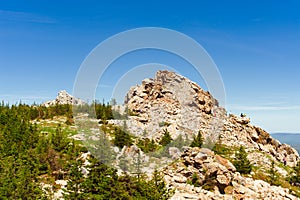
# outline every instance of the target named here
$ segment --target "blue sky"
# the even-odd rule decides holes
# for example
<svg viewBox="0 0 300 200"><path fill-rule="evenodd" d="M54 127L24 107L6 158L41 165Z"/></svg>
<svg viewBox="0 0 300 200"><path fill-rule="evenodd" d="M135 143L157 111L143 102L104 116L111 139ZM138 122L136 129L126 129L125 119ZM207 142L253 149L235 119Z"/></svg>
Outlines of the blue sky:
<svg viewBox="0 0 300 200"><path fill-rule="evenodd" d="M95 46L112 35L129 29L141 27L163 27L179 31L193 38L201 44L210 55L218 67L223 79L226 90L226 107L229 112L238 114L242 112L250 116L253 123L262 127L271 132L300 132L300 78L300 55L300 2L295 0L278 1L141 1L33 1L0 1L0 98L14 104L20 100L27 103L38 102L54 98L59 90L65 89L71 93L76 74L83 60ZM159 52L144 51L122 58L114 64L116 77L121 77L125 70L115 70L124 65L131 66L149 62L164 63L197 82L205 88L201 77L197 77L184 62L169 55ZM118 79L103 78L103 91L97 91L98 98L103 98L108 91L112 91L111 84Z"/></svg>

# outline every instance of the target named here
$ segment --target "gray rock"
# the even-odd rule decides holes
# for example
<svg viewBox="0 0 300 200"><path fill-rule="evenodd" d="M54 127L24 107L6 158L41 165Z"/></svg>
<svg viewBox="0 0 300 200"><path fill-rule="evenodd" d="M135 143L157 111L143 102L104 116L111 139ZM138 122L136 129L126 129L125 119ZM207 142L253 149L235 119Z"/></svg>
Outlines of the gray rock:
<svg viewBox="0 0 300 200"><path fill-rule="evenodd" d="M58 95L55 100L51 100L43 103L42 105L47 107L55 105L62 105L66 104L75 105L82 105L85 103L82 100L74 97L69 94L64 90L60 91L59 91Z"/></svg>

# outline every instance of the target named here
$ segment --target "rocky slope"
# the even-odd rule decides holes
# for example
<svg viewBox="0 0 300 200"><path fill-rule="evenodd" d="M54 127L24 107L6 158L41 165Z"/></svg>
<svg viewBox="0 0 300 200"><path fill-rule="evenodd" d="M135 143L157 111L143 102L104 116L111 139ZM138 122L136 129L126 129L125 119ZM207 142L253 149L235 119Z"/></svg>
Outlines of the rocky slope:
<svg viewBox="0 0 300 200"><path fill-rule="evenodd" d="M248 154L248 158L254 166L264 173L270 168L272 160L276 163L275 167L277 172L284 177L289 173L285 167L280 167L284 158L286 158L288 166L292 167L296 165L299 160L298 152L287 144L282 144L278 141L272 138L269 133L260 128L250 124L250 119L244 116L239 117L231 114L227 114L226 110L218 105L218 101L212 97L210 93L203 90L195 83L184 77L173 72L165 71L158 71L156 75L153 79L145 79L142 84L131 88L127 94L125 100L125 106L130 110L131 115L126 122L128 128L131 133L138 137L153 139L158 142L162 137L163 132L166 128L170 133L171 137L175 139L180 135L191 139L200 130L206 139L206 142L214 143L218 142L230 148L234 149L242 145L245 147ZM170 187L176 188L176 192L173 199L298 199L290 194L288 190L277 186L273 186L262 180L255 180L251 177L244 177L240 175L230 161L215 154L208 149L186 148L181 154L181 158L176 162L164 169L165 178ZM198 178L201 186L205 185L213 176L214 184L210 191L202 187L195 187L187 183L195 172ZM122 126L124 120L111 120L110 123Z"/></svg>
<svg viewBox="0 0 300 200"><path fill-rule="evenodd" d="M130 130L134 135L140 136L147 132L146 137L158 140L163 135L163 130L167 128L174 139L180 135L187 136L191 139L196 132L201 129L205 130L205 134L211 134L214 130L211 128L219 128L217 124L222 124L222 119L225 115L225 109L218 107L218 101L211 96L209 92L202 90L197 84L178 74L166 71L158 71L154 79L145 79L141 85L131 88L127 94L125 100L125 106L129 108L134 114L136 116L131 116L127 123ZM213 116L218 115L218 118Z"/></svg>
<svg viewBox="0 0 300 200"><path fill-rule="evenodd" d="M198 148L187 148L181 156L180 160L172 165L168 166L164 171L165 179L169 186L176 189L174 195L171 199L175 200L178 199L244 199L275 199L273 200L288 199L293 200L298 198L290 194L288 189L271 185L262 180L255 180L249 177L245 177L240 175L232 163L218 155L215 155L213 151L205 148L200 149ZM196 187L187 183L191 182L192 177L196 177L198 177L197 183L202 187Z"/></svg>
<svg viewBox="0 0 300 200"><path fill-rule="evenodd" d="M173 72L165 71L158 71L154 79L145 79L142 84L131 88L127 94L125 100L125 106L132 110L135 116L130 116L126 123L132 134L158 140L162 137L164 128L169 131L173 139L181 135L192 138L200 129L204 136L216 142L219 138L222 144L229 146L237 147L241 145L245 146L249 152L263 152L273 157L278 161L282 161L285 156L287 159L287 165L291 166L295 166L299 158L298 152L287 144L282 144L278 141L272 138L269 133L260 128L250 124L250 119L246 117L239 117L231 114L227 114L226 110L218 105L218 101L212 97L210 93L202 89L195 83L184 77ZM122 125L123 121L114 120L112 123ZM260 160L253 160L254 163Z"/></svg>
<svg viewBox="0 0 300 200"><path fill-rule="evenodd" d="M64 90L61 91L60 90L55 100L51 100L43 103L42 105L47 107L55 105L61 105L65 104L76 105L83 105L84 103L83 101L74 97L69 94Z"/></svg>

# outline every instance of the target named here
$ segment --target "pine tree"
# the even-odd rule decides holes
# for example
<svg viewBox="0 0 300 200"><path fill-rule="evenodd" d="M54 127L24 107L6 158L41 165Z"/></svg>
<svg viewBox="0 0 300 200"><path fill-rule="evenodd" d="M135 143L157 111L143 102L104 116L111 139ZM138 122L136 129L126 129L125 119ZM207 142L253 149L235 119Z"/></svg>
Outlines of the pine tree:
<svg viewBox="0 0 300 200"><path fill-rule="evenodd" d="M0 114L1 118L0 123L0 199L42 199L43 193L38 183L38 177L39 173L37 156L34 150L35 147L39 138L37 128L30 123L30 111L28 106L20 105L14 105L10 107L4 107L0 106Z"/></svg>
<svg viewBox="0 0 300 200"><path fill-rule="evenodd" d="M96 158L92 157L88 160L91 164L87 167L89 168L89 172L88 176L85 181L82 188L82 192L86 194L85 199L127 199L122 197L127 194L123 194L127 192L123 189L123 187L118 180L118 176L115 169L110 168L106 165L100 162L99 162Z"/></svg>
<svg viewBox="0 0 300 200"><path fill-rule="evenodd" d="M140 150L138 150L135 160L135 173L137 176L139 182L140 180L141 175L142 173L142 169L141 171L142 165L141 154Z"/></svg>
<svg viewBox="0 0 300 200"><path fill-rule="evenodd" d="M151 140L148 138L144 138L146 139L139 139L137 145L144 153L148 153L153 152L156 150L157 150L158 146L152 138Z"/></svg>
<svg viewBox="0 0 300 200"><path fill-rule="evenodd" d="M278 185L278 174L275 169L275 163L272 159L271 166L271 167L268 171L269 175L268 180L270 184L274 185Z"/></svg>
<svg viewBox="0 0 300 200"><path fill-rule="evenodd" d="M81 192L84 182L84 177L82 173L81 168L83 165L82 160L78 159L80 160L78 160L71 162L70 167L68 178L68 181L66 189L64 189L64 191L63 195L64 199L73 199L75 200L80 199L84 199L85 194Z"/></svg>
<svg viewBox="0 0 300 200"><path fill-rule="evenodd" d="M236 154L236 158L234 162L233 163L236 168L237 171L243 174L249 174L251 172L252 168L252 166L250 162L247 158L247 154L243 146L240 146L239 150Z"/></svg>
<svg viewBox="0 0 300 200"><path fill-rule="evenodd" d="M108 165L115 159L116 154L112 149L111 147L112 145L107 136L105 132L101 131L100 130L99 139L100 140L96 140L90 139L86 141L85 140L85 144L88 148L91 153L100 161L105 164L109 164ZM121 145L121 140L123 141L121 136L116 136L117 138L117 144Z"/></svg>
<svg viewBox="0 0 300 200"><path fill-rule="evenodd" d="M148 184L150 191L149 191L147 199L158 200L166 200L170 198L173 194L173 191L169 189L166 187L166 183L164 182L162 177L158 171L156 169L153 174L153 176L152 180L150 180Z"/></svg>
<svg viewBox="0 0 300 200"><path fill-rule="evenodd" d="M184 146L189 144L187 144L188 142L187 138L185 141L183 138L181 133L178 137L171 142L171 146L175 147L179 149L182 149L183 145Z"/></svg>
<svg viewBox="0 0 300 200"><path fill-rule="evenodd" d="M123 146L131 146L133 142L132 139L131 135L125 130L124 130L120 128L116 127L114 131L115 134L114 145L120 148L123 148Z"/></svg>
<svg viewBox="0 0 300 200"><path fill-rule="evenodd" d="M122 171L127 172L129 169L129 162L124 155L123 155L119 157L119 164L118 165Z"/></svg>
<svg viewBox="0 0 300 200"><path fill-rule="evenodd" d="M165 146L169 144L172 140L172 139L168 130L166 129L164 129L164 134L162 138L159 143L160 145Z"/></svg>
<svg viewBox="0 0 300 200"><path fill-rule="evenodd" d="M290 177L288 178L289 182L293 184L294 185L298 185L299 187L300 183L300 161L298 161L297 165L294 167L292 172L291 173Z"/></svg>
<svg viewBox="0 0 300 200"><path fill-rule="evenodd" d="M190 146L191 147L200 147L201 148L203 144L203 139L201 131L199 129L197 136L195 137L194 138Z"/></svg>
<svg viewBox="0 0 300 200"><path fill-rule="evenodd" d="M51 140L52 148L59 152L67 149L67 147L70 141L69 140L65 134L62 130L61 125L59 124L56 129L55 131L56 132L51 135Z"/></svg>

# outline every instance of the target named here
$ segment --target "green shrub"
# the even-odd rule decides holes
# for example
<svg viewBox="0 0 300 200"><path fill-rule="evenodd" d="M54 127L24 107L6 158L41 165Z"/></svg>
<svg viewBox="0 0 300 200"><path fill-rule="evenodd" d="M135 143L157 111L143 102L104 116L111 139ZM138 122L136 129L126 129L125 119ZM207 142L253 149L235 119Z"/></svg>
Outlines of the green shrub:
<svg viewBox="0 0 300 200"><path fill-rule="evenodd" d="M167 127L171 125L172 124L164 121L160 122L159 123L159 127L163 127L166 126Z"/></svg>
<svg viewBox="0 0 300 200"><path fill-rule="evenodd" d="M197 136L195 137L194 138L190 146L191 147L200 147L201 148L203 144L203 137L201 132L199 129Z"/></svg>
<svg viewBox="0 0 300 200"><path fill-rule="evenodd" d="M197 173L193 173L193 174L191 178L191 182L190 180L191 185L194 185L195 187L199 187L200 185L199 177L198 177Z"/></svg>
<svg viewBox="0 0 300 200"><path fill-rule="evenodd" d="M275 169L275 162L272 160L270 169L268 171L269 175L267 181L268 179L268 182L272 185L276 185L276 186L280 185L279 176L279 175Z"/></svg>
<svg viewBox="0 0 300 200"><path fill-rule="evenodd" d="M118 127L115 127L114 132L115 137L113 143L114 141L114 145L120 148L123 148L123 146L131 146L133 143L132 137L127 131L122 129Z"/></svg>
<svg viewBox="0 0 300 200"><path fill-rule="evenodd" d="M137 143L137 146L145 153L153 152L159 148L159 145L156 144L152 138L151 140L148 138L144 139L139 139Z"/></svg>
<svg viewBox="0 0 300 200"><path fill-rule="evenodd" d="M165 146L169 144L172 140L172 139L168 130L166 129L164 129L164 134L160 141L159 142L160 145Z"/></svg>
<svg viewBox="0 0 300 200"><path fill-rule="evenodd" d="M250 162L247 158L247 154L243 146L241 146L236 154L236 155L235 159L233 163L236 168L236 170L242 174L250 174L251 170L252 170L252 166Z"/></svg>

